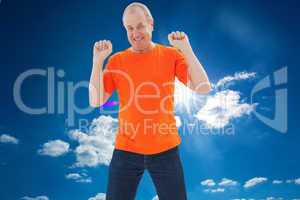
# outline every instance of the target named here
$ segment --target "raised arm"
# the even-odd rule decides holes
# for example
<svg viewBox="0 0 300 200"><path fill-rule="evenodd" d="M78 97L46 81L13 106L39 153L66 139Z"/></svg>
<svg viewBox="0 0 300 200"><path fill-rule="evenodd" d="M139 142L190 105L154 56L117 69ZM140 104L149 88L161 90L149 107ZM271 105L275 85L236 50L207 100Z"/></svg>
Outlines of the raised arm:
<svg viewBox="0 0 300 200"><path fill-rule="evenodd" d="M110 41L106 40L99 40L101 41L95 42L93 49L93 61L92 72L90 77L89 88L89 103L91 107L98 107L103 105L108 99L108 98L112 95L104 91L103 76L103 67L105 59L112 53L112 45Z"/></svg>
<svg viewBox="0 0 300 200"><path fill-rule="evenodd" d="M187 62L188 66L188 72L191 79L188 83L188 87L192 89L194 91L201 94L205 94L209 92L211 89L211 85L209 81L208 77L203 67L198 59L194 53L192 48L189 42L187 35L183 32L175 31L177 32L173 32L168 35L168 39L171 45L179 49L183 54Z"/></svg>

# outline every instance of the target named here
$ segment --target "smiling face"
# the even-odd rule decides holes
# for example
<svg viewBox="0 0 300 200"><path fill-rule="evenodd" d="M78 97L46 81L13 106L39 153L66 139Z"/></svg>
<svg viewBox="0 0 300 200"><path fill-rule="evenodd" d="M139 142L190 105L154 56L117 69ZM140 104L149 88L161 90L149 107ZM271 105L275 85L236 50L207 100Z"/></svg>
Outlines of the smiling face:
<svg viewBox="0 0 300 200"><path fill-rule="evenodd" d="M128 40L132 47L134 51L145 51L150 48L151 48L152 38L153 24L153 20L150 20L145 14L142 9L136 8L134 10L130 10L125 13L123 20L124 26L127 32L127 34Z"/></svg>

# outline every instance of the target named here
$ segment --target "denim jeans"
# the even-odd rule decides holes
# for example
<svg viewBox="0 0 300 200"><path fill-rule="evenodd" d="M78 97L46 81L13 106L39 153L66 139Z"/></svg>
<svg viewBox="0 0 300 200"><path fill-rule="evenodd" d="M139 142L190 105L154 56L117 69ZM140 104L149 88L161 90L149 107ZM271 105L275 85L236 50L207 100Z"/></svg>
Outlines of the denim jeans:
<svg viewBox="0 0 300 200"><path fill-rule="evenodd" d="M134 200L136 195L137 188L145 170L148 170L155 187L159 200L187 200L183 169L181 162L178 146L165 151L157 154L145 155L122 150L114 149L112 159L109 167L108 182L106 194L106 200Z"/></svg>

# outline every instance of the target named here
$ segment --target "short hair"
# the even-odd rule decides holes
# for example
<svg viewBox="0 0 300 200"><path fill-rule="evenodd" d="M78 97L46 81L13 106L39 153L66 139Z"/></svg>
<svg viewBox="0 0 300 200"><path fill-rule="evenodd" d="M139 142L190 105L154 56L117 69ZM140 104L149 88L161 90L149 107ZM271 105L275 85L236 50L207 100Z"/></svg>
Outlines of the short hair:
<svg viewBox="0 0 300 200"><path fill-rule="evenodd" d="M144 13L145 15L147 20L153 21L153 18L150 11L147 6L141 3L137 2L132 2L134 3L129 4L125 9L123 13L122 20L124 25L124 19L125 15L128 11L135 12L137 8L141 9Z"/></svg>

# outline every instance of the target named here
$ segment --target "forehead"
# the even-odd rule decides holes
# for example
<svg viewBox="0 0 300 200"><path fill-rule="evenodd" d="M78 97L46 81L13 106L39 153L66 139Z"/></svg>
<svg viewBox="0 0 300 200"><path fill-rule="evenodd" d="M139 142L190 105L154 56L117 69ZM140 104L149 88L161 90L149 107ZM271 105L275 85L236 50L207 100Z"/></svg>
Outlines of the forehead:
<svg viewBox="0 0 300 200"><path fill-rule="evenodd" d="M135 26L141 23L143 24L147 23L147 19L144 12L140 9L138 8L132 8L132 9L125 12L124 17L124 26Z"/></svg>

